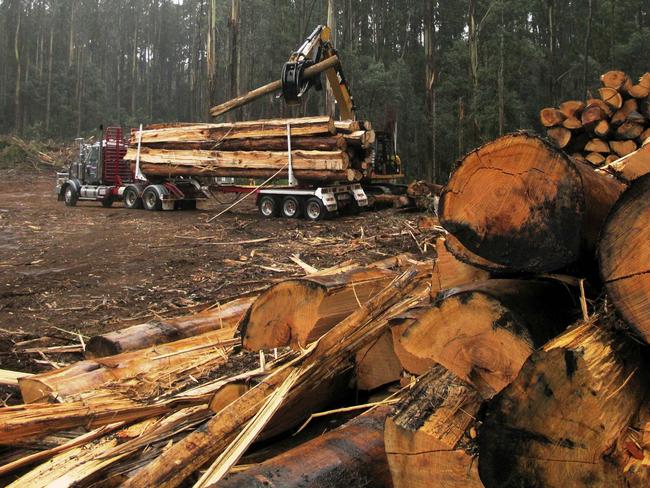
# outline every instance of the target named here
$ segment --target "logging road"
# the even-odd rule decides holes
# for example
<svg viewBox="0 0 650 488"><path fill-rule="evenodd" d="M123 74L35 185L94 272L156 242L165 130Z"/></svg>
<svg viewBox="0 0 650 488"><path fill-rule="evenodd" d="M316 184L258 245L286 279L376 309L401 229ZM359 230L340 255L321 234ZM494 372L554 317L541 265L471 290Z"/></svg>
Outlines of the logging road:
<svg viewBox="0 0 650 488"><path fill-rule="evenodd" d="M96 203L81 203L75 208L65 207L53 194L54 176L49 172L35 173L33 169L28 173L0 169L0 341L0 368L33 371L49 367L33 363L37 356L7 354L15 343L44 336L77 340L57 328L89 335L164 316L186 314L195 307L213 304L230 296L267 285L275 280L305 273L290 257L297 253L305 263L320 269L351 259L366 263L399 252L419 252L408 227L416 228L419 214L398 212L391 209L317 223L285 219L263 220L249 201L210 224L205 221L223 207L211 202L205 209L194 211L161 212L131 211L118 206L106 210Z"/></svg>

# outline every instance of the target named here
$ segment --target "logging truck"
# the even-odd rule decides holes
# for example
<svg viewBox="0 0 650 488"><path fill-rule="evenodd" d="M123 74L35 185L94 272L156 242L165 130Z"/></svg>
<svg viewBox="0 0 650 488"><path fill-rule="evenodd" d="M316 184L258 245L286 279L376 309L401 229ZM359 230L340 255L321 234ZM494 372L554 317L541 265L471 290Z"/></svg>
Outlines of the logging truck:
<svg viewBox="0 0 650 488"><path fill-rule="evenodd" d="M208 136L200 124L160 124L144 132L145 136L157 130L185 133L179 139L167 139L172 148L144 147L142 126L131 133L130 144L126 143L121 128L108 128L99 142L87 144L80 140L78 160L70 165L69 172L57 173L57 198L72 207L79 201L98 201L108 208L118 200L128 209L167 210L196 208L197 201L212 197L217 193L255 194L257 207L263 217L305 218L315 221L340 212L355 213L369 205L369 196L403 194L407 187L393 182L404 176L392 133L373 131L367 122L365 127L355 120L355 106L335 49L330 40L330 28L319 25L283 67L280 80L212 108L211 115L216 117L279 89L286 104L299 104L310 87L321 89L320 74L326 75L344 121L334 123L329 117L319 123L332 131L319 129L320 137L304 137L308 128L299 126L305 119L282 121L256 121L228 124L214 124L207 129ZM349 167L350 155L343 150L349 145L362 146L362 158L356 157L358 167ZM233 183L235 178L269 178L260 185L246 186ZM224 166L206 170L206 160L198 158L194 149L201 149L210 160ZM305 168L306 160L330 156L338 160L319 161L319 167ZM281 165L280 169L259 165L261 161ZM213 136L221 130L225 131L217 141L202 138ZM273 122L281 124L273 130L262 132ZM322 145L333 144L332 151L320 151ZM159 133L153 138L154 146L162 144ZM251 127L263 127L251 136ZM276 184L279 178L286 180L286 184ZM247 132L234 138L233 132ZM301 161L292 160L306 154ZM254 164L246 166L247 158ZM188 138L190 132L197 138Z"/></svg>

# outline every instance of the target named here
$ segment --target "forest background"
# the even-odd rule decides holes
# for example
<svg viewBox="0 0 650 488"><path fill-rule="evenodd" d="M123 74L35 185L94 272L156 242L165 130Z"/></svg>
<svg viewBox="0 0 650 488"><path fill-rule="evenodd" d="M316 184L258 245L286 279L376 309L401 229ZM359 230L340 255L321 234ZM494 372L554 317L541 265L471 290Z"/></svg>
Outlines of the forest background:
<svg viewBox="0 0 650 488"><path fill-rule="evenodd" d="M141 123L176 121L208 121L208 107L278 78L284 62L316 25L328 23L334 30L336 42L360 117L371 121L376 129L396 131L399 152L410 176L445 182L456 159L469 150L501 134L518 129L539 130L538 110L568 99L584 99L599 86L599 74L610 69L624 69L634 80L650 68L647 55L650 44L650 1L644 0L85 0L0 0L0 133L13 133L29 139L70 139L93 135L101 124L134 127ZM229 115L230 121L328 113L324 95L312 90L302 107L286 107L281 100L268 96Z"/></svg>

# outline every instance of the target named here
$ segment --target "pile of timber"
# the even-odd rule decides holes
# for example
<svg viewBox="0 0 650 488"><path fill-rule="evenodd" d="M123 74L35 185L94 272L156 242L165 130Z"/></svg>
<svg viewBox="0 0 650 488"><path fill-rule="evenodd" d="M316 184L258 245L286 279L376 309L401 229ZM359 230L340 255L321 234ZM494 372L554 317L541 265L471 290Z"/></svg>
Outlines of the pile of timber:
<svg viewBox="0 0 650 488"><path fill-rule="evenodd" d="M0 457L0 477L11 486L181 486L214 487L251 486L313 487L566 487L645 487L650 483L650 394L647 362L650 347L650 174L629 183L570 157L544 139L519 132L484 145L463 158L440 197L440 225L432 216L432 258L403 254L366 265L348 264L276 283L254 296L242 297L192 316L141 324L89 341L103 346L84 361L50 372L16 379L27 404L0 409L0 444L12 449ZM313 416L359 415L325 434L323 424L291 436Z"/></svg>
<svg viewBox="0 0 650 488"><path fill-rule="evenodd" d="M329 117L307 117L305 118L258 120L241 122L210 124L156 124L145 127L141 133L137 130L132 131L125 159L133 164L139 157L141 172L148 176L193 176L254 178L288 178L289 142L291 149L291 158L294 175L299 181L330 182L355 182L370 176L373 162L375 134L369 121L335 121Z"/></svg>
<svg viewBox="0 0 650 488"><path fill-rule="evenodd" d="M546 128L547 136L559 148L570 154L573 158L597 167L606 165L637 150L646 139L650 138L650 72L644 74L636 83L622 71L609 71L601 76L602 87L598 90L597 96L592 96L585 101L573 100L565 101L558 107L543 108L540 113L541 124Z"/></svg>

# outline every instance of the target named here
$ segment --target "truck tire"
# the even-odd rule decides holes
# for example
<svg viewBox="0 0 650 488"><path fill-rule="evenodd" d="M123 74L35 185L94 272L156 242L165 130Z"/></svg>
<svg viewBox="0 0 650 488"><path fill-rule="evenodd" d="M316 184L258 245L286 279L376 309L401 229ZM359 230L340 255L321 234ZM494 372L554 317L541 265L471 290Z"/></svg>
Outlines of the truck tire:
<svg viewBox="0 0 650 488"><path fill-rule="evenodd" d="M123 200L125 208L130 209L138 209L142 208L142 200L138 193L137 189L130 187L124 190L123 196Z"/></svg>
<svg viewBox="0 0 650 488"><path fill-rule="evenodd" d="M162 209L162 202L159 196L157 191L151 187L147 187L144 191L142 197L142 202L145 209L148 210L157 211Z"/></svg>
<svg viewBox="0 0 650 488"><path fill-rule="evenodd" d="M278 200L274 197L270 195L262 195L258 201L258 208L261 215L266 218L271 218L279 216L279 205Z"/></svg>
<svg viewBox="0 0 650 488"><path fill-rule="evenodd" d="M76 188L72 184L68 184L64 191L64 201L66 206L76 206L78 199L78 194Z"/></svg>
<svg viewBox="0 0 650 488"><path fill-rule="evenodd" d="M325 218L328 212L324 204L319 198L315 197L311 197L306 202L304 214L305 214L305 218L311 221L319 221Z"/></svg>
<svg viewBox="0 0 650 488"><path fill-rule="evenodd" d="M285 196L282 201L282 207L281 211L283 217L288 218L298 218L303 214L302 208L302 204L301 200L294 196Z"/></svg>

